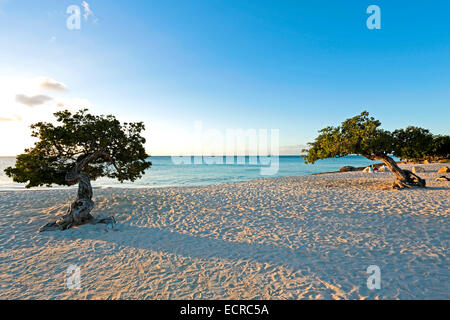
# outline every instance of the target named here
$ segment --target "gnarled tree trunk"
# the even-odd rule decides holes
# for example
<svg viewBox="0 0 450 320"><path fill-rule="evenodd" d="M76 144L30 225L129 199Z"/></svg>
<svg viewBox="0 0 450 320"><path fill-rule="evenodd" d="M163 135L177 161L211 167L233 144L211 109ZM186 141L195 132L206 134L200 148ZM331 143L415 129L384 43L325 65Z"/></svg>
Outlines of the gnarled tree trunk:
<svg viewBox="0 0 450 320"><path fill-rule="evenodd" d="M65 179L71 185L78 183L78 191L76 200L69 207L66 214L59 219L40 228L39 232L59 230L66 230L72 227L89 223L92 224L102 223L107 224L115 224L115 220L112 216L108 218L96 219L90 214L94 206L94 202L92 200L93 193L89 175L82 171L87 164L92 161L93 161L104 154L101 152L96 152L86 157L75 165L72 170L67 173Z"/></svg>
<svg viewBox="0 0 450 320"><path fill-rule="evenodd" d="M395 182L393 183L392 187L395 189L399 189L415 187L426 187L426 183L425 180L408 170L404 170L400 168L397 164L391 157L383 155L375 156L363 155L367 158L371 160L375 160L382 161L390 170L397 178Z"/></svg>

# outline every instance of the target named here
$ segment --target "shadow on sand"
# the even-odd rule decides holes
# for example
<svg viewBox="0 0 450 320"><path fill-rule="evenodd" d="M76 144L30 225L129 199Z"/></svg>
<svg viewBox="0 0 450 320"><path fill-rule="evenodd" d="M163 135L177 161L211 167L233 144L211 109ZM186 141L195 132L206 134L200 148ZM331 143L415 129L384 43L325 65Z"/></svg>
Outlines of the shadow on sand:
<svg viewBox="0 0 450 320"><path fill-rule="evenodd" d="M354 281L363 283L366 275L363 269L352 266L353 257L345 256L345 247L337 247L330 255L314 248L308 250L306 246L299 248L291 248L279 245L251 243L231 241L180 233L154 228L119 225L118 230L104 233L96 232L83 233L80 238L110 242L123 247L148 250L182 256L187 258L208 260L217 258L234 262L254 262L263 264L263 268L271 268L279 266L283 266L295 273L305 275L331 283L341 282L353 278ZM366 254L362 253L358 257L359 260ZM350 261L344 262L345 258Z"/></svg>
<svg viewBox="0 0 450 320"><path fill-rule="evenodd" d="M86 239L107 241L122 246L139 249L143 249L194 258L205 259L217 258L231 260L245 260L278 265L284 265L296 269L300 268L302 257L307 258L307 253L305 250L273 245L231 241L174 232L169 231L156 228L140 227L124 225L118 225L116 230L105 233L94 232L84 233L79 236Z"/></svg>

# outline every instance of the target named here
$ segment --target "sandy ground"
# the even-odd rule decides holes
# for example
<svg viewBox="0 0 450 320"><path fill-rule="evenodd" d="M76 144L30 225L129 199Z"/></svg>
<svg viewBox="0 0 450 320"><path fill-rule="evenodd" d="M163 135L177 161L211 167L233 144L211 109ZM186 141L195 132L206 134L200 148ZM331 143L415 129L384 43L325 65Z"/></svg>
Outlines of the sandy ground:
<svg viewBox="0 0 450 320"><path fill-rule="evenodd" d="M0 192L0 299L387 299L450 299L449 243L450 183L435 181L438 165L421 165L428 171L419 175L427 179L427 190L384 190L375 186L391 184L393 176L388 173L371 174L356 172L315 176L266 179L225 185L185 188L139 189L95 189L96 215L115 215L118 223L114 231L107 231L104 225L82 227L63 232L37 233L37 229L63 211L74 196L74 190ZM381 290L368 290L366 283L369 276L365 271L369 265L378 265L381 271ZM67 268L71 265L79 266L81 274L81 290L66 287Z"/></svg>

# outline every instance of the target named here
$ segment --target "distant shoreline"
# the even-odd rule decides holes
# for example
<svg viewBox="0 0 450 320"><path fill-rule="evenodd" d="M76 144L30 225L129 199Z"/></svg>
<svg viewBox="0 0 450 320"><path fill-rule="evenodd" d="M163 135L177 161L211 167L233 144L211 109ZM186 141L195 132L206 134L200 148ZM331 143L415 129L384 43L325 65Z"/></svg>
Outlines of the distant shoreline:
<svg viewBox="0 0 450 320"><path fill-rule="evenodd" d="M396 161L397 165L416 165L435 164L443 164L438 161L436 162L437 161L426 163L408 162L402 161ZM344 173L346 172L336 171L329 171L331 172L314 173L310 175L318 175L331 174L340 173ZM384 166L384 163L378 163L378 162L371 165L374 169L378 169L383 166ZM355 167L354 170L349 171L352 172L363 171L367 166L365 167Z"/></svg>
<svg viewBox="0 0 450 320"><path fill-rule="evenodd" d="M310 175L317 175L330 174L339 173L343 173L345 172L337 171L330 171L332 172L314 173ZM367 166L365 167L356 167L352 170L349 172L363 171ZM383 163L376 163L372 165L372 167L377 169L385 164ZM404 164L404 162L395 162L398 164Z"/></svg>

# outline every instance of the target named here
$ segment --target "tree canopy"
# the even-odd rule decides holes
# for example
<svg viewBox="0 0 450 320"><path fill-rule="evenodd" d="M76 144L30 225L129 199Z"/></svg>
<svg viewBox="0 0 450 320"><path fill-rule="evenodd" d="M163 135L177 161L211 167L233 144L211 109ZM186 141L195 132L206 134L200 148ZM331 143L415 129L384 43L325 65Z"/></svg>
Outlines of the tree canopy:
<svg viewBox="0 0 450 320"><path fill-rule="evenodd" d="M334 127L329 126L319 131L319 135L314 142L307 144L311 147L302 151L308 152L305 158L305 163L313 163L318 160L327 158L342 157L347 155L358 154L373 160L377 158L388 156L394 151L394 139L390 132L380 129L381 122L369 116L369 112L365 111L359 115L346 120L340 126Z"/></svg>
<svg viewBox="0 0 450 320"><path fill-rule="evenodd" d="M419 127L410 126L405 129L401 129L395 130L392 134L395 142L394 147L394 154L398 156L403 159L408 159L417 160L422 159L426 157L432 153L433 143L434 138L430 131Z"/></svg>
<svg viewBox="0 0 450 320"><path fill-rule="evenodd" d="M33 148L26 149L24 153L17 156L15 167L5 169L6 174L16 182L27 183L26 188L46 185L51 186L52 184L65 185L72 184L66 178L66 174L75 166L85 160L90 159L83 166L83 170L93 181L99 177L109 177L123 182L127 180L134 181L142 176L145 170L151 166L151 162L147 161L149 157L144 148L145 140L140 134L145 128L143 122L127 123L121 124L113 115L101 116L89 114L87 108L74 113L67 111L56 112L54 115L58 124L54 124L46 122L39 122L31 126L32 136L38 139Z"/></svg>
<svg viewBox="0 0 450 320"><path fill-rule="evenodd" d="M449 156L450 152L450 136L434 136L429 130L418 127L410 126L405 129L399 129L392 132L380 128L381 122L369 116L368 111L363 111L361 114L346 120L339 126L335 127L327 127L319 131L319 135L314 142L307 144L311 147L302 151L307 153L305 159L305 163L313 163L320 159L339 157L354 154L362 155L371 160L382 160L391 155L404 159L444 158Z"/></svg>
<svg viewBox="0 0 450 320"><path fill-rule="evenodd" d="M446 159L450 158L450 136L446 135L437 135L433 137L433 142L431 151L427 155L428 157L442 159Z"/></svg>

